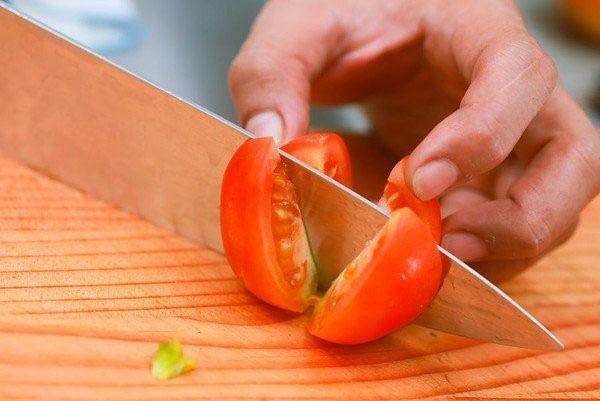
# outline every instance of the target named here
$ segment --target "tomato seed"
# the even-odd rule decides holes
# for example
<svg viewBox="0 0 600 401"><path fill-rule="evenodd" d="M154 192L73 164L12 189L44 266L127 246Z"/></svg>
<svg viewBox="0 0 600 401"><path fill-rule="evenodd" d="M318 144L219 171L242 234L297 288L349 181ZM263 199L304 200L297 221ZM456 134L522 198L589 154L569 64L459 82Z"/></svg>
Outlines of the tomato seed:
<svg viewBox="0 0 600 401"><path fill-rule="evenodd" d="M275 214L278 219L283 221L292 219L291 218L291 214L282 208L279 207L274 209Z"/></svg>
<svg viewBox="0 0 600 401"><path fill-rule="evenodd" d="M286 253L290 253L292 249L292 243L290 239L284 239L280 241L280 249L281 251Z"/></svg>

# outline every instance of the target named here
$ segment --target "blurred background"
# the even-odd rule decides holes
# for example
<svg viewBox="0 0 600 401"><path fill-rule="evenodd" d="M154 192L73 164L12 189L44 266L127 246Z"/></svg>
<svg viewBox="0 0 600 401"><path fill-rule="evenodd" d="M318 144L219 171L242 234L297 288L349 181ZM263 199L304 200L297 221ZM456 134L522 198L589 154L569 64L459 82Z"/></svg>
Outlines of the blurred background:
<svg viewBox="0 0 600 401"><path fill-rule="evenodd" d="M114 62L181 97L203 106L231 120L237 119L228 93L226 79L229 64L242 44L251 24L265 1L258 0L7 0L15 7L102 54ZM519 0L518 4L524 13L529 29L555 61L566 88L599 124L600 120L600 37L593 35L600 35L600 0L553 1L549 0ZM350 106L339 109L316 108L313 112L312 123L314 127L331 127L354 131L363 131L368 127L358 108ZM595 7L597 16L587 10L578 11L577 4ZM565 3L573 4L571 8L565 9Z"/></svg>

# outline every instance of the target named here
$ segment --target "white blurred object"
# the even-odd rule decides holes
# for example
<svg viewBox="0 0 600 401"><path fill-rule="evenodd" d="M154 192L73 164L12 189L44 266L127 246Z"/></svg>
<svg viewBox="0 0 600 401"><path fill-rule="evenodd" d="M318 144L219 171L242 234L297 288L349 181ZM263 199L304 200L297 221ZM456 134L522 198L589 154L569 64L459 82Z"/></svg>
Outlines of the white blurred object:
<svg viewBox="0 0 600 401"><path fill-rule="evenodd" d="M91 49L102 54L113 54L133 47L140 41L141 31L137 13L133 0L8 0L13 7Z"/></svg>

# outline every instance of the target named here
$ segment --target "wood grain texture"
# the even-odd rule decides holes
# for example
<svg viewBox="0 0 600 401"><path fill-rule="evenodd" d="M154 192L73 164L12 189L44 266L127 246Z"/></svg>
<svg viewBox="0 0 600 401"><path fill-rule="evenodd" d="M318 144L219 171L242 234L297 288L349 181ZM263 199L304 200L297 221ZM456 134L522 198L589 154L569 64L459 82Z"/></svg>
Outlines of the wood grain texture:
<svg viewBox="0 0 600 401"><path fill-rule="evenodd" d="M481 343L413 326L369 345L349 347L331 346L310 337L304 330L305 318L286 314L258 302L241 287L221 255L195 245L141 220L6 160L0 160L0 400L81 400L310 399L356 400L418 398L561 400L566 399L600 399L600 199L586 209L578 232L570 242L503 287L559 335L566 344L566 351L547 353ZM158 382L149 375L149 361L159 341L174 337L181 339L188 354L198 360L198 370L169 382Z"/></svg>

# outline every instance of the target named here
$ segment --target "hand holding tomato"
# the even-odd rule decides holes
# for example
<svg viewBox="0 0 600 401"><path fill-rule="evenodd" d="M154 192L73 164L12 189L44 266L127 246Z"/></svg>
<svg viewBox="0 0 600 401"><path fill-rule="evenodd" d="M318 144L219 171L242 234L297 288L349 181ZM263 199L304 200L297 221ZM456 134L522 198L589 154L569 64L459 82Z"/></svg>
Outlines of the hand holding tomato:
<svg viewBox="0 0 600 401"><path fill-rule="evenodd" d="M355 344L371 341L398 329L414 320L427 308L441 287L442 271L441 259L429 227L414 212L406 207L392 213L390 219L372 241L340 274L316 306L309 330L314 335L329 341L342 344Z"/></svg>
<svg viewBox="0 0 600 401"><path fill-rule="evenodd" d="M516 263L525 264L549 251L569 237L580 211L600 190L600 136L588 117L558 83L553 63L527 31L517 7L509 0L471 0L451 1L427 0L268 1L254 23L248 38L231 66L229 84L242 126L258 135L274 135L282 144L305 133L309 125L310 103L332 106L358 102L365 108L377 138L399 156L412 154L404 169L407 187L423 201L440 197L445 219L442 243L463 260L509 265Z"/></svg>

